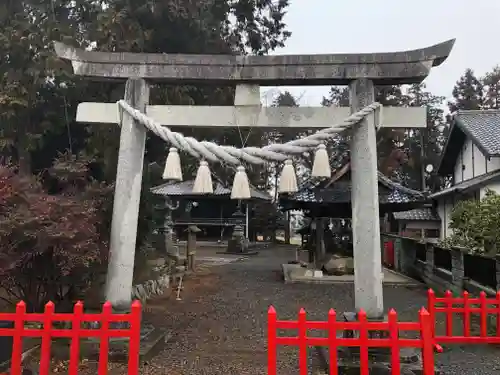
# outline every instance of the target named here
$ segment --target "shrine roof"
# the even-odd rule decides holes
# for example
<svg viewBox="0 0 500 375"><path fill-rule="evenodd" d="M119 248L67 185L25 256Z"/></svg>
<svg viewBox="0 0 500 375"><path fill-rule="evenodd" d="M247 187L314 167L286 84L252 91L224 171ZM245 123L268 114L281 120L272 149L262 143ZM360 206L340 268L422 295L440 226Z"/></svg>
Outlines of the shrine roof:
<svg viewBox="0 0 500 375"><path fill-rule="evenodd" d="M231 193L231 189L223 186L220 182L213 182L214 190L213 194L199 194L193 193L194 180L187 180L189 181L175 182L168 182L152 188L150 191L154 194L162 195L171 197L194 198L201 196L205 196L206 198L215 197L230 198ZM270 200L273 198L267 193L259 190L252 186L250 186L251 198L261 200Z"/></svg>
<svg viewBox="0 0 500 375"><path fill-rule="evenodd" d="M343 167L339 168L330 179L324 180L308 180L301 185L298 192L290 195L280 197L280 202L284 204L294 202L323 204L350 203L352 187L350 177L350 163L346 163ZM380 172L378 172L379 194L379 200L381 204L387 203L392 204L403 204L424 201L426 197L422 192L411 189L393 181Z"/></svg>

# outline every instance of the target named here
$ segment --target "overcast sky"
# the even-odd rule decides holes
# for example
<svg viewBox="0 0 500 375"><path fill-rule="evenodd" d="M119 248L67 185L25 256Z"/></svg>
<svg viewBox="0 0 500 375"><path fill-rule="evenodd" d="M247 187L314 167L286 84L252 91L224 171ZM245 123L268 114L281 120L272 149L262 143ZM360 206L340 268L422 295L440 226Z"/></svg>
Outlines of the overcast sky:
<svg viewBox="0 0 500 375"><path fill-rule="evenodd" d="M500 0L420 0L416 1L402 0L292 0L285 20L292 35L284 47L275 54L355 53L366 52L387 52L408 50L430 46L455 37L456 43L448 60L440 66L432 69L431 73L425 81L429 90L438 95L449 97L454 84L467 68L472 68L480 76L500 63L500 47L498 30L500 25ZM301 105L319 105L323 95L327 95L328 87L286 87L296 96L302 96Z"/></svg>

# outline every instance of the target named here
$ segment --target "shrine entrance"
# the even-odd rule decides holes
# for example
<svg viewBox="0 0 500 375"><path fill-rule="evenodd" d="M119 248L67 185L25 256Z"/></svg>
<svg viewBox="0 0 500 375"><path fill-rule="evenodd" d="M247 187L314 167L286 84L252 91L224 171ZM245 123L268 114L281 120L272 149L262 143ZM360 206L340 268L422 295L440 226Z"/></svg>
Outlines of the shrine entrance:
<svg viewBox="0 0 500 375"><path fill-rule="evenodd" d="M163 177L172 180L182 180L179 152L185 152L201 161L193 188L193 194L213 194L213 184L208 163L221 162L236 171L230 198L243 200L251 198L245 165L272 162L284 163L279 185L280 193L293 193L298 190L293 160L306 152L316 152L311 176L318 178L329 178L331 173L325 145L337 133L350 130L352 134L351 152L352 216L355 303L356 311L363 312L368 320L379 321L384 320L381 256L376 138L378 127L407 128L423 128L427 127L426 108L381 107L375 100L374 86L421 83L432 69L445 61L453 47L454 39L430 47L406 52L285 56L246 56L145 54L97 52L80 50L58 43L54 44L58 56L71 61L75 74L105 80L110 78L126 80L124 99L116 103L80 103L76 121L88 123L112 123L121 125L120 143L111 234L110 255L105 298L118 308L127 309L130 305L138 215L146 134L148 129L171 145ZM185 136L170 130L169 126L212 127L320 128L316 133L282 144L273 144L259 148L226 146ZM260 85L348 85L350 92L350 108L331 108L286 107L262 108L260 101ZM152 81L180 85L184 83L225 84L235 86L234 106L149 106L149 88ZM356 313L344 315L357 317Z"/></svg>

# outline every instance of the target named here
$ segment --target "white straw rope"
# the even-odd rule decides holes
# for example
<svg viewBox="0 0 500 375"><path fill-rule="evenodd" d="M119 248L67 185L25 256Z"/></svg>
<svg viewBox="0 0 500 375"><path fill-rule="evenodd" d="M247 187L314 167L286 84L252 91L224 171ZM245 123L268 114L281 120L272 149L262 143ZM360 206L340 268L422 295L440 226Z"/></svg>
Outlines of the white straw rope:
<svg viewBox="0 0 500 375"><path fill-rule="evenodd" d="M259 148L257 147L250 147L238 148L231 146L223 146L207 141L199 141L192 137L186 137L181 133L172 131L169 128L158 123L154 120L131 106L124 99L117 102L121 109L154 133L177 149L182 150L190 154L197 159L203 159L213 162L222 162L234 165L240 165L242 161L252 164L262 164L271 161L275 161L282 162L289 158L293 155L302 154L311 150L334 137L335 134L343 131L351 127L382 106L378 103L373 103L353 114L349 116L340 123L331 127L320 130L310 135L300 139L293 140L283 144L273 144Z"/></svg>

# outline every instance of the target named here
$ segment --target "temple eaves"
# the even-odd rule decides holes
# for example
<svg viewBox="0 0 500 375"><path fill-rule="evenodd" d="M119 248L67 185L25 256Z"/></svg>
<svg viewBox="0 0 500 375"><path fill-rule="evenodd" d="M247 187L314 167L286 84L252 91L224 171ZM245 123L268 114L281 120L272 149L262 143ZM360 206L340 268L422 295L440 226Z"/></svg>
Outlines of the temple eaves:
<svg viewBox="0 0 500 375"><path fill-rule="evenodd" d="M426 78L432 67L437 66L444 62L451 52L455 38L435 45L417 50L383 53L339 54L255 56L171 54L100 52L77 49L58 42L54 43L56 54L61 58L70 60L75 74L94 78L98 80L141 78L171 83L226 84L249 83L263 86L300 85L343 85L360 78L372 79L375 85L394 85L419 83Z"/></svg>

